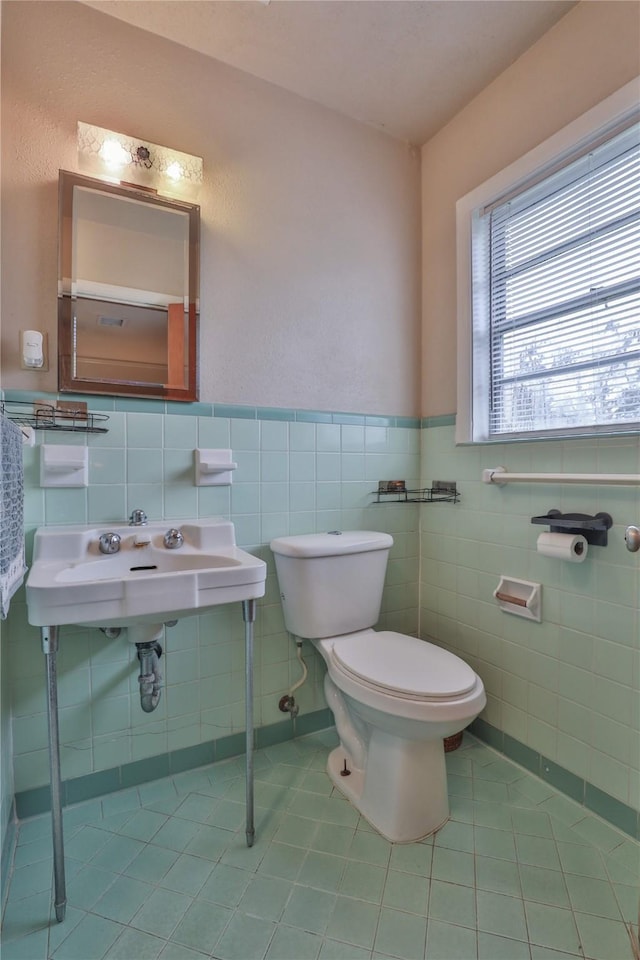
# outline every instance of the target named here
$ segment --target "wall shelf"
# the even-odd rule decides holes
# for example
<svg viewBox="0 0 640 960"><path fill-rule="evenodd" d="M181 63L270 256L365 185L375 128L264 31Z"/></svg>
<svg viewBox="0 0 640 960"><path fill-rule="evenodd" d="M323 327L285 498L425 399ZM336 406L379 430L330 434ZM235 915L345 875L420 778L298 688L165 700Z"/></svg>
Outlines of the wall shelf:
<svg viewBox="0 0 640 960"><path fill-rule="evenodd" d="M443 481L434 481L431 487L407 489L403 481L380 481L376 491L372 491L372 495L376 497L375 504L404 502L413 503L448 502L455 503L459 502L460 496L455 482Z"/></svg>
<svg viewBox="0 0 640 960"><path fill-rule="evenodd" d="M96 433L105 433L109 430L104 424L110 417L105 414L87 412L85 404L74 407L73 401L64 401L65 406L58 406L53 403L34 401L7 401L0 402L0 412L8 419L22 426L38 430L47 430L65 432Z"/></svg>
<svg viewBox="0 0 640 960"><path fill-rule="evenodd" d="M606 546L608 541L607 533L613 524L612 516L602 511L594 516L580 513L562 513L556 509L550 509L546 515L531 517L531 524L550 525L550 532L582 535L590 545L597 545Z"/></svg>

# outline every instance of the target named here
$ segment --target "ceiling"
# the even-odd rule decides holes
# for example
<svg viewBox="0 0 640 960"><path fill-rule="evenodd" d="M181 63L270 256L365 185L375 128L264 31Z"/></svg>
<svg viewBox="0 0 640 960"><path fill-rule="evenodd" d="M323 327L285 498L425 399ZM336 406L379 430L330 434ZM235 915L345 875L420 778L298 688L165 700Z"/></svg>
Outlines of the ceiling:
<svg viewBox="0 0 640 960"><path fill-rule="evenodd" d="M384 131L401 140L421 145L574 6L575 0L270 0L83 0L96 9L188 47Z"/></svg>

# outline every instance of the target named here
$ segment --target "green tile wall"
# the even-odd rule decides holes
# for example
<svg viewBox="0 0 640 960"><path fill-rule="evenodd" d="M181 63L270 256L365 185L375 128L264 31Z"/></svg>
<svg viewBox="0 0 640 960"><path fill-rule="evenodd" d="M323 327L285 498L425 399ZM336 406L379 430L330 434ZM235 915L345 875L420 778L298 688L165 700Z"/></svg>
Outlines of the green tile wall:
<svg viewBox="0 0 640 960"><path fill-rule="evenodd" d="M219 515L233 519L239 544L268 561L267 595L259 604L256 638L255 712L258 744L280 734L277 700L300 675L293 645L284 630L269 542L273 536L347 527L387 530L395 537L380 626L432 638L464 656L482 676L490 699L477 732L529 770L545 762L543 777L623 828L640 806L640 640L638 555L624 549L624 526L640 522L640 491L636 488L521 484L497 489L481 483L481 468L505 463L512 471L640 473L638 437L496 445L489 447L454 446L454 417L418 419L200 404L187 405L87 398L93 408L110 414L107 435L40 434L37 441L88 443L91 485L85 490L41 490L38 481L38 450L25 449L25 509L28 549L38 525L73 522L113 523L141 505L153 519ZM243 625L239 605L182 621L166 633L165 690L159 710L148 716L139 709L136 652L123 640L107 641L98 630L65 628L59 657L62 772L70 790L91 791L106 777L143 775L145 763L156 777L159 763L187 763L209 751L211 743L242 746L244 722ZM48 779L44 671L38 630L27 625L24 590L15 597L3 633L3 678L11 689L15 790L28 804L45 803ZM584 564L565 564L537 555L534 543L540 530L529 519L552 508L589 513L607 510L615 518L607 548L592 547ZM377 480L402 477L419 487L438 479L457 481L461 503L424 506L372 502ZM543 583L543 623L537 624L500 612L491 596L501 573ZM232 447L239 467L230 488L195 488L191 452L196 445ZM314 651L305 645L310 679L298 693L301 725L326 711L322 688L323 669Z"/></svg>
<svg viewBox="0 0 640 960"><path fill-rule="evenodd" d="M94 523L100 528L125 519L134 507L143 507L151 519L223 516L234 520L238 544L268 561L266 598L259 602L255 638L255 718L258 734L283 720L277 701L300 676L294 646L284 630L274 567L268 544L274 536L341 528L375 528L393 533L394 541L381 622L385 627L415 634L418 628L418 508L413 505L374 505L371 494L380 479L405 477L410 485L419 483L419 420L303 411L283 411L201 404L186 405L88 398L90 407L109 414L109 433L87 435L42 432L37 443L88 443L90 486L86 489L40 489L37 448L25 448L25 514L28 552L37 526L69 522ZM84 787L86 777L120 768L140 772L136 764L147 762L156 777L158 759L237 735L244 730L244 627L239 604L185 619L166 631L163 671L166 685L157 711L145 715L139 705L136 650L122 638L109 642L98 629L62 628L59 660L62 778ZM44 669L39 630L28 625L23 590L13 599L3 638L11 690L15 793L27 796L49 782ZM194 487L193 448L198 447L231 447L238 466L232 487ZM313 648L304 645L310 680L297 693L302 718L326 709L322 687L323 671Z"/></svg>
<svg viewBox="0 0 640 960"><path fill-rule="evenodd" d="M422 482L437 478L456 479L461 495L460 503L421 511L421 636L436 639L468 660L482 677L489 697L483 716L489 729L513 747L510 756L526 765L528 756L546 757L547 774L555 785L570 794L581 792L581 802L615 812L616 801L636 812L640 807L640 554L627 552L624 542L625 525L640 523L640 487L520 483L497 487L481 483L481 469L504 464L513 472L640 473L640 439L634 437L455 447L453 424L439 424L422 429ZM536 538L546 527L531 525L530 519L551 509L592 514L605 510L615 519L607 547L590 546L586 561L577 565L542 556L536 552ZM492 595L501 574L542 583L543 620L539 624L500 611Z"/></svg>

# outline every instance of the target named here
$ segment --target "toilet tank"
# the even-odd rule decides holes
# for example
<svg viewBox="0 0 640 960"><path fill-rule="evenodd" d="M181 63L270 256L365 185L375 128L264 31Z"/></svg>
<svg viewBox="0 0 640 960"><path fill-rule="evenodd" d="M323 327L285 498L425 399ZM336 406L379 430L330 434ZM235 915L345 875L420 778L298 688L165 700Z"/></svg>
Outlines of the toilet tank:
<svg viewBox="0 0 640 960"><path fill-rule="evenodd" d="M300 638L313 639L326 638L369 628L378 621L388 555L394 539L388 534L369 531L337 531L277 538L269 544L274 554L286 629Z"/></svg>

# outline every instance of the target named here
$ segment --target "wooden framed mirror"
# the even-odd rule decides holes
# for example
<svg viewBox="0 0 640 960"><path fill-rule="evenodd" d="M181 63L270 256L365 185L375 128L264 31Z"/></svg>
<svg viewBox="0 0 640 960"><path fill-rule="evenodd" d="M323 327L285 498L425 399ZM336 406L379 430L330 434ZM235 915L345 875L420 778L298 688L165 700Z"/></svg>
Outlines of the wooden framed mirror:
<svg viewBox="0 0 640 960"><path fill-rule="evenodd" d="M60 391L194 401L198 399L197 339L199 310L199 206L159 195L139 187L113 183L60 170L59 187L58 371Z"/></svg>

